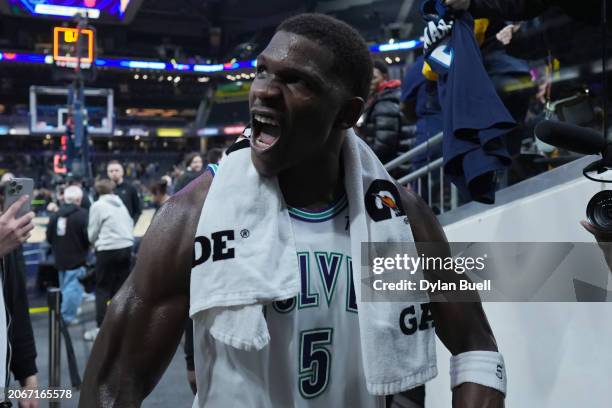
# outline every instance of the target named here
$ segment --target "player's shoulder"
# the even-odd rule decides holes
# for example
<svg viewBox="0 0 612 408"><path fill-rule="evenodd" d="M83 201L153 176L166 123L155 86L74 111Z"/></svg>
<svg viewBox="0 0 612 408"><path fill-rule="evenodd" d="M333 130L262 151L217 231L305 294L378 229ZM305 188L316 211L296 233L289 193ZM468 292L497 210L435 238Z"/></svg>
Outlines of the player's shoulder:
<svg viewBox="0 0 612 408"><path fill-rule="evenodd" d="M184 280L179 279L182 284L186 282L191 265L193 242L205 199L212 182L212 175L208 172L201 175L175 194L158 209L142 241L139 252L139 260L141 267L147 269L150 276L157 276L164 281L166 275L172 275L186 278ZM172 274L167 273L172 270Z"/></svg>
<svg viewBox="0 0 612 408"><path fill-rule="evenodd" d="M171 196L169 200L160 208L158 216L167 215L174 219L188 217L196 216L196 212L198 218L213 180L214 174L208 169L188 184L178 192Z"/></svg>

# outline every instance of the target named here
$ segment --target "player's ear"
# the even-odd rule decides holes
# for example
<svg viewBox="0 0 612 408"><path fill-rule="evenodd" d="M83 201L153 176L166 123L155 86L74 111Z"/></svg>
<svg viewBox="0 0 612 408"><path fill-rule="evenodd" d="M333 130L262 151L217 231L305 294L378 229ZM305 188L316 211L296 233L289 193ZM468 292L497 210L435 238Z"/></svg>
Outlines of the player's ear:
<svg viewBox="0 0 612 408"><path fill-rule="evenodd" d="M346 100L339 112L336 119L335 124L335 128L346 129L353 127L357 122L363 111L365 103L364 99L360 97L353 97Z"/></svg>

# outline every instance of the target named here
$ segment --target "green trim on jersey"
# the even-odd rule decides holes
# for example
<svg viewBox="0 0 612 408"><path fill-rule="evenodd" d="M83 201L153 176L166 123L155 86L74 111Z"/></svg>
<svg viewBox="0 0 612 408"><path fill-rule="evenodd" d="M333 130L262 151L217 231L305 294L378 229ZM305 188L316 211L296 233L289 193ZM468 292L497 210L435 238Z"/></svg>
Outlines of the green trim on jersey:
<svg viewBox="0 0 612 408"><path fill-rule="evenodd" d="M333 218L344 210L348 205L348 200L346 194L343 194L339 199L328 208L323 210L317 211L309 211L309 210L290 207L288 209L290 216L297 219L308 222L319 222L326 221Z"/></svg>

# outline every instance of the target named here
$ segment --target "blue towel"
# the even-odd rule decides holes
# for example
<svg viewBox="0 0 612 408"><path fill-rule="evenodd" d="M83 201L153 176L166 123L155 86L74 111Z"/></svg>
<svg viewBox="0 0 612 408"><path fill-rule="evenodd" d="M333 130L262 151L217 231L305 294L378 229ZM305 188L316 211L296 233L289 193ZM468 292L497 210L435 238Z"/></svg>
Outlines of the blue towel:
<svg viewBox="0 0 612 408"><path fill-rule="evenodd" d="M504 136L517 125L497 94L483 65L481 53L473 32L473 19L469 13L460 13L454 16L454 24L450 36L441 41L438 46L431 46L426 55L426 60L438 75L438 91L443 115L444 129L443 152L445 173L465 197L481 202L491 204L495 200L496 172L505 168L511 164L511 158L506 148ZM428 13L427 18L431 19L432 15Z"/></svg>
<svg viewBox="0 0 612 408"><path fill-rule="evenodd" d="M442 131L442 115L437 92L437 84L433 83L425 78L422 73L424 62L423 56L419 56L411 67L406 72L402 82L402 87L401 102L416 101L416 114L417 118L416 129L415 145L420 145ZM442 156L442 148L441 144L436 144L423 153L416 155L412 161L413 171L426 164Z"/></svg>

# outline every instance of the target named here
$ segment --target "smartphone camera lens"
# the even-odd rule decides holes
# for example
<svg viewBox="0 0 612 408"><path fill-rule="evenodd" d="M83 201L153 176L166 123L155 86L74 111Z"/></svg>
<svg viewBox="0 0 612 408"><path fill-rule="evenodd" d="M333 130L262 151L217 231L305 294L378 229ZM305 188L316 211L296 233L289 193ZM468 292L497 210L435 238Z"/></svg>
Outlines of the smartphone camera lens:
<svg viewBox="0 0 612 408"><path fill-rule="evenodd" d="M15 187L17 184L18 183L14 180L11 180L9 184L11 187Z"/></svg>
<svg viewBox="0 0 612 408"><path fill-rule="evenodd" d="M17 191L21 191L23 187L22 185L19 185L15 188L17 188Z"/></svg>

